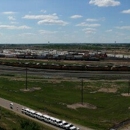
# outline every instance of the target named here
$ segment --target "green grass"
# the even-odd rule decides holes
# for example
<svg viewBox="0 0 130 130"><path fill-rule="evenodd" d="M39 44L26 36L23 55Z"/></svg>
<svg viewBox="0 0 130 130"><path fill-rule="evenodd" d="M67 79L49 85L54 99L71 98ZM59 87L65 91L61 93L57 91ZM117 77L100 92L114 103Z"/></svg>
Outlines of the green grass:
<svg viewBox="0 0 130 130"><path fill-rule="evenodd" d="M128 118L130 118L130 110L128 109L130 100L130 97L125 97L121 96L121 93L127 93L128 88L128 84L127 81L116 81L116 80L112 82L111 81L91 80L84 82L84 102L92 104L96 106L97 108L96 110L83 108L73 109L68 108L67 105L81 102L81 81L73 81L69 80L59 81L62 79L43 79L39 77L28 76L28 88L36 87L40 87L42 89L31 92L24 92L19 90L25 88L25 84L24 77L22 76L12 76L12 77L3 75L5 76L1 76L0 81L0 93L1 97L5 98L32 108L39 111L48 113L48 114L58 118L67 120L71 122L90 127L97 130L102 130L107 129L114 125L114 124L124 120ZM99 89L103 87L104 88L110 88L113 86L119 90L115 93L98 92ZM52 83L52 80L58 82ZM96 91L96 93L90 93L93 92Z"/></svg>
<svg viewBox="0 0 130 130"><path fill-rule="evenodd" d="M22 121L27 122L31 124L35 124L33 125L37 126L38 130L45 130L43 129L47 130L51 130L53 129L47 126L42 125L39 123L35 123L35 122L24 117L18 115L13 112L10 111L0 107L0 130L23 130L21 127L21 123ZM29 128L27 129L29 130Z"/></svg>

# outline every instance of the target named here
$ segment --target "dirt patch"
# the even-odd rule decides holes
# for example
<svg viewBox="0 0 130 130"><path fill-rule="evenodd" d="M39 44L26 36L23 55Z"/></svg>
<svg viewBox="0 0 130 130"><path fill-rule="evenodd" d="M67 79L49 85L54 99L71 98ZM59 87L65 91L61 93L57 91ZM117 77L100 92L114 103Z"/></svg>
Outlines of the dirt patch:
<svg viewBox="0 0 130 130"><path fill-rule="evenodd" d="M117 92L117 88L102 88L98 90L98 92L102 92L111 93L116 93Z"/></svg>
<svg viewBox="0 0 130 130"><path fill-rule="evenodd" d="M122 93L121 95L126 97L130 97L130 94L126 93Z"/></svg>
<svg viewBox="0 0 130 130"><path fill-rule="evenodd" d="M73 109L82 108L93 109L97 109L97 107L91 104L87 103L82 103L84 104L79 103L75 103L77 104L67 105L67 107Z"/></svg>
<svg viewBox="0 0 130 130"><path fill-rule="evenodd" d="M11 82L12 80L15 81L26 81L24 80L26 79L22 78L10 77L12 78L8 77L8 78Z"/></svg>
<svg viewBox="0 0 130 130"><path fill-rule="evenodd" d="M39 87L34 87L32 88L24 89L20 89L20 91L27 92L31 92L42 89Z"/></svg>
<svg viewBox="0 0 130 130"><path fill-rule="evenodd" d="M61 83L61 81L57 79L56 79L49 81L50 80L47 80L53 84Z"/></svg>

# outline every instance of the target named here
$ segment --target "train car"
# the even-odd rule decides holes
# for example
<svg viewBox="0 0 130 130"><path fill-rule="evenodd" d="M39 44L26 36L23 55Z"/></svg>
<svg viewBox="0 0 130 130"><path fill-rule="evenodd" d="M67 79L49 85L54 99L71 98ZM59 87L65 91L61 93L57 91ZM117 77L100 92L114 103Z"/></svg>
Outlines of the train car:
<svg viewBox="0 0 130 130"><path fill-rule="evenodd" d="M120 66L118 65L113 65L111 68L112 71L119 71L120 70Z"/></svg>
<svg viewBox="0 0 130 130"><path fill-rule="evenodd" d="M74 60L83 60L83 55L74 55Z"/></svg>
<svg viewBox="0 0 130 130"><path fill-rule="evenodd" d="M92 61L100 61L100 59L96 57L90 57L87 59L85 60Z"/></svg>
<svg viewBox="0 0 130 130"><path fill-rule="evenodd" d="M85 65L78 65L74 64L72 65L63 65L62 68L64 70L85 70Z"/></svg>
<svg viewBox="0 0 130 130"><path fill-rule="evenodd" d="M86 70L91 71L95 71L99 70L99 66L86 65Z"/></svg>
<svg viewBox="0 0 130 130"><path fill-rule="evenodd" d="M106 71L110 71L112 66L108 65L107 65L103 67L103 70Z"/></svg>
<svg viewBox="0 0 130 130"><path fill-rule="evenodd" d="M5 56L5 54L1 53L0 54L0 58L4 58Z"/></svg>
<svg viewBox="0 0 130 130"><path fill-rule="evenodd" d="M41 64L38 62L32 62L31 64L30 62L30 67L33 68L41 68Z"/></svg>
<svg viewBox="0 0 130 130"><path fill-rule="evenodd" d="M62 68L62 70L71 70L71 66L69 65L63 65Z"/></svg>
<svg viewBox="0 0 130 130"><path fill-rule="evenodd" d="M64 55L58 55L58 59L61 60L65 60L66 56Z"/></svg>
<svg viewBox="0 0 130 130"><path fill-rule="evenodd" d="M119 65L115 65L111 67L111 70L114 71L130 71L130 66Z"/></svg>
<svg viewBox="0 0 130 130"><path fill-rule="evenodd" d="M85 70L85 65L79 65L73 64L72 66L72 70Z"/></svg>
<svg viewBox="0 0 130 130"><path fill-rule="evenodd" d="M100 66L95 66L95 70L98 71L110 71L111 70L111 66L105 65L98 65Z"/></svg>
<svg viewBox="0 0 130 130"><path fill-rule="evenodd" d="M50 64L49 67L49 69L61 70L62 66L59 64Z"/></svg>
<svg viewBox="0 0 130 130"><path fill-rule="evenodd" d="M16 58L23 58L21 59L25 58L26 55L24 54L18 54L17 53Z"/></svg>
<svg viewBox="0 0 130 130"><path fill-rule="evenodd" d="M68 54L65 56L65 60L74 60L74 55L70 54Z"/></svg>

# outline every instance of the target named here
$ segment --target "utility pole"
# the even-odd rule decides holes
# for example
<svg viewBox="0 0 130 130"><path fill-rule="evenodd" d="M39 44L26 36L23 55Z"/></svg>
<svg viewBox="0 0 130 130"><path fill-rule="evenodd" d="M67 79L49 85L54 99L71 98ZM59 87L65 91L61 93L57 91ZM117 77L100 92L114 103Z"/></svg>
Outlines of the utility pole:
<svg viewBox="0 0 130 130"><path fill-rule="evenodd" d="M26 90L28 87L27 81L28 77L27 76L28 72L27 74L28 68L27 67L28 63L25 63L26 69L25 67L26 74L26 78L25 83L26 81L25 85L26 83Z"/></svg>
<svg viewBox="0 0 130 130"><path fill-rule="evenodd" d="M82 106L84 101L83 100L83 78L81 81L81 102Z"/></svg>
<svg viewBox="0 0 130 130"><path fill-rule="evenodd" d="M27 65L26 67L26 90L27 88Z"/></svg>
<svg viewBox="0 0 130 130"><path fill-rule="evenodd" d="M0 106L0 120L2 117L2 108Z"/></svg>
<svg viewBox="0 0 130 130"><path fill-rule="evenodd" d="M128 96L130 92L130 79L128 82Z"/></svg>

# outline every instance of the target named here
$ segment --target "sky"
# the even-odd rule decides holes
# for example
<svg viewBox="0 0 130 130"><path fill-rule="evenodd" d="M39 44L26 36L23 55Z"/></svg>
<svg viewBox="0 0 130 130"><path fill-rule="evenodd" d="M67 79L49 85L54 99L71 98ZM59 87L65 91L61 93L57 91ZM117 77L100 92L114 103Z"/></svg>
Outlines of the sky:
<svg viewBox="0 0 130 130"><path fill-rule="evenodd" d="M116 43L130 43L130 0L0 0L0 44L7 43L65 43Z"/></svg>

